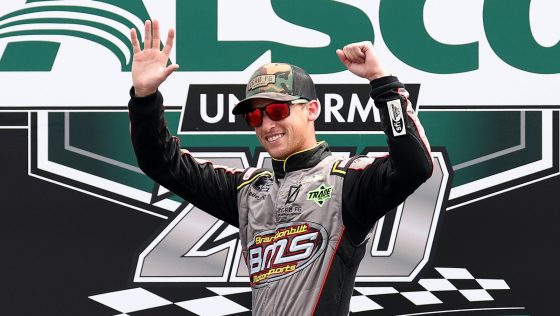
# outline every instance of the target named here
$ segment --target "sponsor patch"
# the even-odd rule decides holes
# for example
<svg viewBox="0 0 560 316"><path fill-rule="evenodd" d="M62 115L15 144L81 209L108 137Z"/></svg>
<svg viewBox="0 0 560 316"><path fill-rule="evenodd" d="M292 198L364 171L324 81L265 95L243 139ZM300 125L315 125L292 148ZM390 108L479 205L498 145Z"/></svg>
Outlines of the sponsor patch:
<svg viewBox="0 0 560 316"><path fill-rule="evenodd" d="M302 207L297 205L289 204L290 205L286 205L278 206L276 210L276 217L278 221L283 221L288 220L288 219L301 214L302 212Z"/></svg>
<svg viewBox="0 0 560 316"><path fill-rule="evenodd" d="M321 186L314 190L308 192L307 195L307 200L309 200L313 201L319 205L321 207L322 207L326 200L331 199L332 195L333 186L326 186L322 183Z"/></svg>
<svg viewBox="0 0 560 316"><path fill-rule="evenodd" d="M401 105L400 100L395 100L387 102L388 110L391 122L391 129L392 127L393 136L401 136L406 134L405 124Z"/></svg>
<svg viewBox="0 0 560 316"><path fill-rule="evenodd" d="M327 235L326 230L320 225L313 223L292 223L279 226L276 230L272 230L258 233L248 245L248 254L247 259L250 276L250 282L255 287L263 286L268 282L272 282L286 277L306 267L316 260L326 247Z"/></svg>
<svg viewBox="0 0 560 316"><path fill-rule="evenodd" d="M263 177L259 177L256 181L253 182L252 186L256 191L261 192L268 192L273 183L273 181L270 177L262 176Z"/></svg>
<svg viewBox="0 0 560 316"><path fill-rule="evenodd" d="M288 196L286 200L285 204L292 203L295 201L300 191L300 189L302 185L301 184L297 186L292 185L289 190Z"/></svg>
<svg viewBox="0 0 560 316"><path fill-rule="evenodd" d="M275 83L276 79L276 75L261 75L256 77L249 81L248 86L247 85L248 90L253 90L257 88L265 86L271 83Z"/></svg>

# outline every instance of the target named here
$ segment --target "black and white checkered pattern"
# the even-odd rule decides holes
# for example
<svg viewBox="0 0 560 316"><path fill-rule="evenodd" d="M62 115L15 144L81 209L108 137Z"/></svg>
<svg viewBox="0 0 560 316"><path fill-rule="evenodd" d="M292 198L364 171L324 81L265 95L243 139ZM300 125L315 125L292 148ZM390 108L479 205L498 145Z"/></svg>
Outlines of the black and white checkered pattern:
<svg viewBox="0 0 560 316"><path fill-rule="evenodd" d="M405 305L414 308L430 306L436 308L444 303L445 294L453 293L455 299L460 298L468 305L469 303L493 301L494 299L489 291L510 290L505 280L497 279L476 279L467 269L459 268L435 268L440 277L420 279L415 290L410 290L410 283L407 290L399 290L396 286L380 287L363 287L357 286L351 299L350 308L351 314L366 315L387 315L387 306L394 312L394 305L400 306ZM232 315L251 315L251 289L247 287L207 287L200 291L197 297L182 297L176 293L181 291L166 291L161 289L147 290L143 288L136 288L90 296L91 299L106 306L115 311L112 315L120 316L179 315L219 316Z"/></svg>
<svg viewBox="0 0 560 316"><path fill-rule="evenodd" d="M395 300L394 295L404 297L407 301L415 306L438 305L443 304L440 293L449 292L460 293L463 297L465 303L472 302L494 301L488 290L508 290L510 289L505 280L497 279L476 279L467 269L459 268L435 268L442 277L421 279L418 282L419 287L415 290L399 290L394 287L356 287L350 306L350 312L355 313L369 311L384 310L383 302L387 296L394 296L390 299Z"/></svg>
<svg viewBox="0 0 560 316"><path fill-rule="evenodd" d="M136 288L113 292L92 296L90 298L121 313L112 314L117 316L180 315L195 315L214 316L237 315L251 315L250 311L251 305L251 287L209 287L200 293L202 297L183 300L178 299L177 294L172 298L165 299L161 293L156 294L157 290L149 291L142 288Z"/></svg>

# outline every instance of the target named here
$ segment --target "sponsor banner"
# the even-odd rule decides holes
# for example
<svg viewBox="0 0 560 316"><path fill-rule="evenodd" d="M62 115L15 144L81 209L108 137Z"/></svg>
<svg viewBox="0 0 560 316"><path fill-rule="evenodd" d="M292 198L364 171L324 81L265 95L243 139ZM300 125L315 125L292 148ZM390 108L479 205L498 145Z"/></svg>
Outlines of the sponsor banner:
<svg viewBox="0 0 560 316"><path fill-rule="evenodd" d="M142 21L151 17L161 20L163 30L173 26L178 32L171 59L182 66L162 87L168 105L179 106L184 105L190 84L245 84L256 65L272 61L282 61L299 65L310 72L316 82L322 84L363 83L363 79L350 75L339 62L334 50L354 41L371 40L389 70L407 81L424 84L419 104L434 106L494 105L551 106L558 105L559 100L549 93L527 93L527 91L554 91L559 78L557 19L560 4L555 1L460 0L451 2L442 0L420 1L308 1L301 3L295 0L278 2L251 0L201 2L167 1L21 1L4 1L0 9L0 78L6 88L2 107L70 107L97 106L114 107L126 104L130 78L132 50L128 36L130 28L143 29ZM267 28L255 27L255 11L266 24ZM310 11L323 12L317 20L304 19ZM326 21L346 21L343 28ZM21 97L21 91L42 91Z"/></svg>
<svg viewBox="0 0 560 316"><path fill-rule="evenodd" d="M146 308L162 314L250 314L251 302L248 286L283 278L312 263L326 248L324 228L307 222L260 233L252 241L248 263L242 256L237 229L203 212L146 177L138 167L130 143L127 105L131 83L132 49L128 34L132 28L143 34L143 20L157 17L163 31L173 27L178 33L170 59L181 67L161 86L169 129L196 158L235 168L268 168L272 160L242 119L231 114L232 107L244 97L246 83L256 67L271 61L290 62L310 71L322 109L316 123L318 139L327 141L336 156L387 155L386 139L366 81L347 72L334 51L354 41L371 40L385 67L403 81L430 141L435 161L434 175L412 195L377 223L366 245L366 255L358 271L350 312L357 315L414 314L460 311L467 313L527 315L533 283L518 271L541 271L541 265L520 257L516 247L527 242L517 239L521 230L539 236L541 225L558 222L547 217L528 218L556 202L530 210L528 199L540 204L548 188L540 182L557 181L560 168L560 99L553 94L560 82L559 2L551 0L437 0L305 1L219 0L215 1L11 0L0 3L0 77L2 97L0 104L0 138L8 155L0 157L3 167L25 162L19 169L6 168L4 212L17 222L24 216L27 225L1 227L11 235L8 255L11 286L35 288L25 264L44 258L49 262L61 257L65 263L31 271L63 276L57 292L72 296L78 307L71 314L93 311L93 315L141 315ZM294 185L287 191L287 202L302 196L320 207L331 198L332 186L319 186L306 193ZM76 248L64 242L78 240L97 252L86 262L45 249L59 246L67 253ZM404 133L401 109L389 101L390 131L397 137ZM46 236L50 246L39 250L26 244L26 236ZM301 206L283 205L276 210L279 217L300 213ZM109 251L119 269L101 268ZM267 191L272 184L264 180L252 184L257 192ZM58 301L54 294L41 287L45 301ZM108 234L96 234L92 226L112 228ZM515 242L517 246L503 257L496 255ZM22 314L39 314L44 311L29 306ZM71 218L80 229L68 229L65 218ZM44 200L51 189L56 203ZM24 257L22 249L29 249L36 257ZM66 232L64 241L50 232ZM71 274L69 266L79 266L80 273ZM45 216L60 213L65 221ZM41 224L27 222L28 213ZM66 314L53 308L45 314ZM122 231L135 240L122 240ZM84 223L76 213L88 217Z"/></svg>
<svg viewBox="0 0 560 316"><path fill-rule="evenodd" d="M317 98L322 105L320 114L315 123L316 130L320 134L352 134L358 133L377 134L383 133L379 112L369 94L371 87L366 84L316 84ZM253 129L249 128L242 118L231 113L234 105L244 98L245 90L245 85L190 85L189 91L181 119L179 133L184 134L254 134ZM416 84L406 84L410 95L410 100L415 106L417 103L420 85Z"/></svg>

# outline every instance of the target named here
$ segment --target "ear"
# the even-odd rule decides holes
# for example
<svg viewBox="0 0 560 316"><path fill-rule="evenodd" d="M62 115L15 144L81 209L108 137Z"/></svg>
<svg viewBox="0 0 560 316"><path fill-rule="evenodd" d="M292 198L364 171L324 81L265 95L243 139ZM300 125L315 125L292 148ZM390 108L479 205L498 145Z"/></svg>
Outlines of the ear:
<svg viewBox="0 0 560 316"><path fill-rule="evenodd" d="M307 112L307 116L309 121L314 121L319 117L321 110L320 102L317 100L313 100L306 104Z"/></svg>

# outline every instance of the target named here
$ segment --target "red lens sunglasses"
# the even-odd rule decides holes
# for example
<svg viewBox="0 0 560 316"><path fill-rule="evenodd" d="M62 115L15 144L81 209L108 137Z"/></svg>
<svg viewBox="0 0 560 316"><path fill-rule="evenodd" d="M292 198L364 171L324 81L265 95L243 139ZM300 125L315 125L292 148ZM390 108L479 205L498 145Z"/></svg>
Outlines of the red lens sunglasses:
<svg viewBox="0 0 560 316"><path fill-rule="evenodd" d="M275 101L262 107L256 108L247 113L243 114L243 116L249 127L255 128L261 126L263 121L263 112L266 112L269 118L274 121L278 121L287 118L290 114L290 105L295 104L305 104L309 102L309 100L303 99L298 99L291 101L283 102Z"/></svg>

